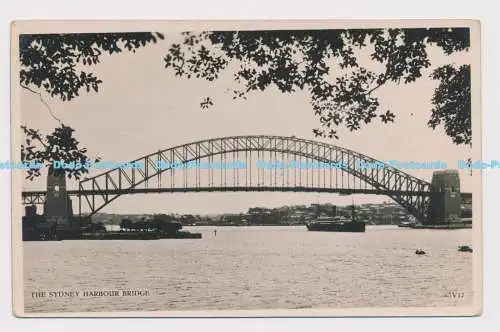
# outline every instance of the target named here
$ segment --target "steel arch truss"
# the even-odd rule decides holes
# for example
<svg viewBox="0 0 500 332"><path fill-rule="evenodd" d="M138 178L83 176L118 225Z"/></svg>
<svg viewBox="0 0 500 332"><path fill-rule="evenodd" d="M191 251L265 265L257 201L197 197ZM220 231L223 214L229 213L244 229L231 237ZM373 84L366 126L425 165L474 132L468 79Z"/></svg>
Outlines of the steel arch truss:
<svg viewBox="0 0 500 332"><path fill-rule="evenodd" d="M42 205L45 203L46 193L45 191L34 191L27 193L23 192L22 195L22 204L25 205Z"/></svg>
<svg viewBox="0 0 500 332"><path fill-rule="evenodd" d="M430 199L431 184L363 154L334 145L292 137L270 136L235 136L210 139L181 145L156 152L132 161L131 164L140 165L140 168L119 168L107 171L97 176L80 181L78 192L80 214L82 210L82 202L88 205L91 215L96 213L123 194L146 192L211 191L304 191L355 193L371 193L388 195L419 220L425 221ZM329 186L324 179L322 186L318 181L314 186L292 185L280 185L277 178L271 179L271 185L256 184L240 181L240 177L234 177L231 183L225 181L223 185L215 184L212 180L208 185L182 186L176 185L173 174L178 171L174 165L198 161L205 158L213 160L214 156L220 156L221 160L234 160L242 153L251 157L252 152L266 152L277 161L280 156L289 161L293 158L331 164L344 165L339 171L350 181L350 177L358 180L341 186L331 184L331 174ZM170 186L162 185L169 172L171 176ZM369 163L372 167L360 168L360 163ZM169 167L157 167L160 165L173 165ZM373 167L374 164L383 165L378 167ZM318 179L322 176L319 172Z"/></svg>

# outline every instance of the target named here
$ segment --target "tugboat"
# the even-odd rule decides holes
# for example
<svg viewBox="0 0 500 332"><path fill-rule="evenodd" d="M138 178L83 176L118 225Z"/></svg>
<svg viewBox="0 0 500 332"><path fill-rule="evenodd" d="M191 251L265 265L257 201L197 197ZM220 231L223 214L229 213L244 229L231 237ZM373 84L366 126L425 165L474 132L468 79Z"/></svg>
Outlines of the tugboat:
<svg viewBox="0 0 500 332"><path fill-rule="evenodd" d="M313 221L306 223L306 226L309 231L341 232L365 232L365 222L355 221L354 204L352 206L352 220L344 217L336 216L334 211L334 216L332 217L324 215L319 216Z"/></svg>

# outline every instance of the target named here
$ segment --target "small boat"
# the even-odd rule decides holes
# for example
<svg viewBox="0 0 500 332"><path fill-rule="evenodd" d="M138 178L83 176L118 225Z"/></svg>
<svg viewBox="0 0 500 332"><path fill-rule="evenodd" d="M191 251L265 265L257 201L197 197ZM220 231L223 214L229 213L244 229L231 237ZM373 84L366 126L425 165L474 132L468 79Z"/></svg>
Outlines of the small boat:
<svg viewBox="0 0 500 332"><path fill-rule="evenodd" d="M398 225L398 227L406 227L411 228L415 226L416 224L416 219L411 217L409 218L402 218L401 222Z"/></svg>
<svg viewBox="0 0 500 332"><path fill-rule="evenodd" d="M415 254L420 255L425 255L426 253L426 252L420 249L417 249L415 252Z"/></svg>
<svg viewBox="0 0 500 332"><path fill-rule="evenodd" d="M463 246L459 246L458 251L463 252L473 252L472 248L468 247L470 246L465 246L461 245Z"/></svg>

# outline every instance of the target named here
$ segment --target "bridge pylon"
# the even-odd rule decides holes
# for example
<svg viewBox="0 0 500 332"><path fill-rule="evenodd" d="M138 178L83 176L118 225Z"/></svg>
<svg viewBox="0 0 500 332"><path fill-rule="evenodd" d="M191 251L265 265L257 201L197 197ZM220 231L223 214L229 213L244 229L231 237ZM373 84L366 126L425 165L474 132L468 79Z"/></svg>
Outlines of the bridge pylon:
<svg viewBox="0 0 500 332"><path fill-rule="evenodd" d="M66 189L66 177L64 173L58 174L49 173L47 176L47 192L44 205L44 217L46 221L51 224L55 224L57 230L68 230L72 228L73 213L71 200Z"/></svg>
<svg viewBox="0 0 500 332"><path fill-rule="evenodd" d="M431 198L429 207L428 216L426 223L434 225L451 224L456 223L461 221L461 198L459 174L457 170L444 170L442 171L435 171L433 174L431 184Z"/></svg>

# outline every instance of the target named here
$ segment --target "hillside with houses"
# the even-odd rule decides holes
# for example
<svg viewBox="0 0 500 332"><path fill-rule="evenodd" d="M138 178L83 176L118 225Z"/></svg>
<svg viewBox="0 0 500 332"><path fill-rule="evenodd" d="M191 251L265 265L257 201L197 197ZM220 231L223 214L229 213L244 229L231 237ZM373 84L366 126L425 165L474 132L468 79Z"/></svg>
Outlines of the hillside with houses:
<svg viewBox="0 0 500 332"><path fill-rule="evenodd" d="M246 212L221 214L217 215L169 214L161 214L162 219L174 222L179 222L185 226L252 226L275 225L302 225L309 221L313 220L319 215L351 217L353 205L341 206L336 206L332 204L311 204L305 205L284 206L275 208L255 207L249 208ZM370 225L396 225L403 221L408 221L411 217L400 205L390 202L379 204L363 204L354 206L354 213L357 220L365 222ZM129 220L133 222L145 222L156 219L154 218L160 214L141 214L127 215L99 213L92 217L94 222L106 225L119 225L124 220ZM469 207L465 206L463 209L463 217L470 214Z"/></svg>

